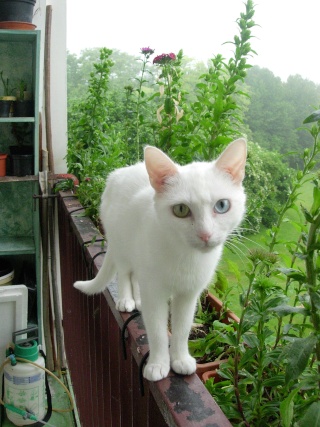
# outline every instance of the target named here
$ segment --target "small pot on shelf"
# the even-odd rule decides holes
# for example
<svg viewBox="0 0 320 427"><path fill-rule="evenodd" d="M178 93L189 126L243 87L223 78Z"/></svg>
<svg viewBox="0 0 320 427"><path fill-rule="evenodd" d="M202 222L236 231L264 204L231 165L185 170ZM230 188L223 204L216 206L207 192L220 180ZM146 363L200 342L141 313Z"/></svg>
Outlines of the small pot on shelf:
<svg viewBox="0 0 320 427"><path fill-rule="evenodd" d="M19 83L19 90L17 90L17 100L15 104L15 116L18 117L33 117L34 115L34 102L32 98L32 93L29 91L27 91L27 85L26 83L22 78Z"/></svg>
<svg viewBox="0 0 320 427"><path fill-rule="evenodd" d="M32 147L26 146L10 146L9 149L10 149L11 169L11 175L20 177L29 175L33 175L34 167L34 157Z"/></svg>
<svg viewBox="0 0 320 427"><path fill-rule="evenodd" d="M1 24L10 23L14 24L15 23L19 24L23 23L27 23L31 24L32 22L36 0L0 0L0 27L3 28L8 28L7 26L2 27ZM13 29L16 27L9 27ZM16 29L21 29L17 27Z"/></svg>
<svg viewBox="0 0 320 427"><path fill-rule="evenodd" d="M6 168L7 154L3 153L0 153L0 177L2 177L6 176Z"/></svg>
<svg viewBox="0 0 320 427"><path fill-rule="evenodd" d="M16 99L16 97L12 96L4 96L0 98L0 117L12 117L14 114L14 106Z"/></svg>
<svg viewBox="0 0 320 427"><path fill-rule="evenodd" d="M34 115L34 102L31 100L17 100L15 104L15 117L33 117Z"/></svg>

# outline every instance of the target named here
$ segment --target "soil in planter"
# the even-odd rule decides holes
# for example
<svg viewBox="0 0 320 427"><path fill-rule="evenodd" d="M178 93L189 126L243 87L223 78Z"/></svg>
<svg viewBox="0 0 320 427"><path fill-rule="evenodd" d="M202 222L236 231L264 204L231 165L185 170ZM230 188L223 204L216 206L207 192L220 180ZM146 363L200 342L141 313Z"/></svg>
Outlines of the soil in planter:
<svg viewBox="0 0 320 427"><path fill-rule="evenodd" d="M212 333L212 325L214 321L218 320L222 321L220 317L220 313L210 306L204 297L201 301L201 310L202 314L199 320L203 323L194 323L190 332L189 337L189 341L192 341L204 339L209 333ZM200 357L194 356L198 365L199 365L223 359L228 357L229 345L222 343L217 342L215 347L216 351L215 352L213 348L209 353L204 355Z"/></svg>
<svg viewBox="0 0 320 427"><path fill-rule="evenodd" d="M213 351L200 357L195 357L197 364L203 364L223 359L228 357L229 345L220 343L222 344L217 344L217 352ZM204 338L210 331L210 327L207 325L194 325L191 331L189 336L189 340L194 340Z"/></svg>

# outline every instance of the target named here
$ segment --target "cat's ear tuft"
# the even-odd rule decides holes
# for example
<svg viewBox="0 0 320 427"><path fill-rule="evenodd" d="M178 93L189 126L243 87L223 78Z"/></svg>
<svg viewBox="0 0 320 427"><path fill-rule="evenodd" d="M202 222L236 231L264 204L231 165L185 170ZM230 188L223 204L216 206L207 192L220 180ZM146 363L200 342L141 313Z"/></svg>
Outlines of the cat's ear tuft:
<svg viewBox="0 0 320 427"><path fill-rule="evenodd" d="M230 143L227 147L222 153L217 160L215 164L219 169L224 171L231 175L234 182L239 184L243 181L245 174L245 167L247 155L247 146L246 141L243 137Z"/></svg>
<svg viewBox="0 0 320 427"><path fill-rule="evenodd" d="M164 185L168 177L171 177L178 173L178 168L170 158L160 150L155 147L147 146L144 151L144 156L146 168L149 176L150 182L153 188L158 192L162 192L164 189Z"/></svg>

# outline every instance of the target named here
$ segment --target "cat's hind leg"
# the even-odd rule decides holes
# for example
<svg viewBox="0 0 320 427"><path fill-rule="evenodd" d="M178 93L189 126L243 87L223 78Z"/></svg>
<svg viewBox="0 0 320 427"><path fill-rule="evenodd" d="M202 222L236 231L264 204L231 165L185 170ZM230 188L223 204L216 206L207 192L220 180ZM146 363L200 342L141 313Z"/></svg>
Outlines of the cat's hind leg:
<svg viewBox="0 0 320 427"><path fill-rule="evenodd" d="M132 312L136 307L131 280L131 273L123 271L118 271L118 299L116 303L116 307L118 311L125 312Z"/></svg>

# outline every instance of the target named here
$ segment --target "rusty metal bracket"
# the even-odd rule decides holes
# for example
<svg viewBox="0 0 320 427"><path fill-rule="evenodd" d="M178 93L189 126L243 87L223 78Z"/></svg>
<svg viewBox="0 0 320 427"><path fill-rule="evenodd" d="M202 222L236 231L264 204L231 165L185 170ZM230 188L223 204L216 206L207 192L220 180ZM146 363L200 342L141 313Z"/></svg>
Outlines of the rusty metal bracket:
<svg viewBox="0 0 320 427"><path fill-rule="evenodd" d="M121 329L121 337L123 353L124 359L127 360L126 343L126 338L125 334L128 326L131 321L137 317L141 315L141 312L137 310L134 310L132 314L124 323Z"/></svg>

